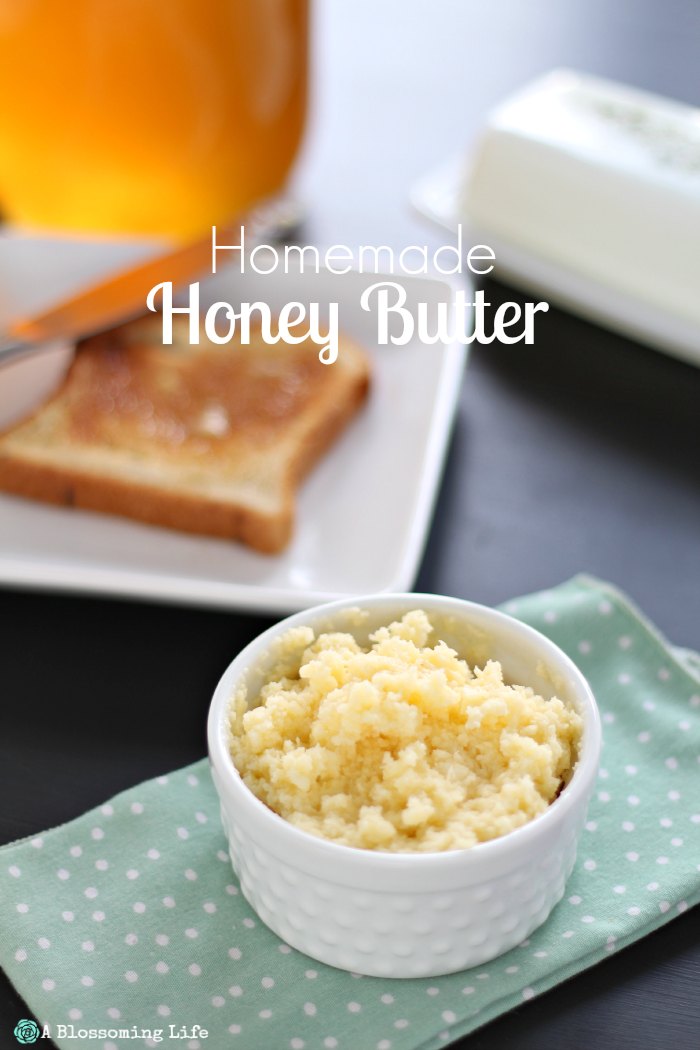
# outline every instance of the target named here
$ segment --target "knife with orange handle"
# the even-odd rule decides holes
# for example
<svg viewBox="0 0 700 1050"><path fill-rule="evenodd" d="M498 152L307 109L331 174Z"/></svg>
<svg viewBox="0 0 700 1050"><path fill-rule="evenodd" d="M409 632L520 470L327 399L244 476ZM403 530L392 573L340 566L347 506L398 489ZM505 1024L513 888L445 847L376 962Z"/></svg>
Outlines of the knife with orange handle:
<svg viewBox="0 0 700 1050"><path fill-rule="evenodd" d="M0 343L0 365L38 350L55 340L73 341L93 335L146 313L146 297L153 287L162 282L172 282L174 291L211 272L213 231L205 237L120 271L35 315L17 318L8 326ZM240 243L240 227L245 226L247 247L266 237L270 240L282 240L299 223L299 213L291 201L274 201L267 205L260 206L237 221L215 229L217 243L221 245Z"/></svg>

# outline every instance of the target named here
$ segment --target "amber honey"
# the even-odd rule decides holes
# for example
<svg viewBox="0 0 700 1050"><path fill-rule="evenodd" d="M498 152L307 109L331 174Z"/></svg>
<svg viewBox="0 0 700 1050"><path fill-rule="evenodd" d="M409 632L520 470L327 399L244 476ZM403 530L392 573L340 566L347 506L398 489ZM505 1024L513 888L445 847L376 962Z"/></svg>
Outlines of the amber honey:
<svg viewBox="0 0 700 1050"><path fill-rule="evenodd" d="M25 226L65 230L194 236L211 224L223 222L281 187L294 159L303 129L306 101L307 43L307 0L0 0L0 211L5 219Z"/></svg>

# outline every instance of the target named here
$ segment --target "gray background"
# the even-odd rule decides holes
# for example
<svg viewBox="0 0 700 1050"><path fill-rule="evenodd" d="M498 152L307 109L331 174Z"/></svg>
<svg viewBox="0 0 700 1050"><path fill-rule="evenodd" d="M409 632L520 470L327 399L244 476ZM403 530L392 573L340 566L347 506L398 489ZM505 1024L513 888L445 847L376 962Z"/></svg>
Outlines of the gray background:
<svg viewBox="0 0 700 1050"><path fill-rule="evenodd" d="M492 603L561 581L582 570L599 575L624 588L674 642L700 647L700 515L699 440L700 372L556 311L538 319L536 347L476 347L470 358L444 481L417 586ZM306 239L330 243L441 244L445 237L410 213L406 195L411 182L447 157L467 149L490 106L525 80L552 67L565 65L623 80L700 105L700 7L695 0L431 0L317 0L315 21L316 97L297 186L311 207ZM204 753L204 717L213 686L232 653L267 623L260 617L7 591L2 594L3 727L0 737L1 836L6 841L69 819L127 786L195 759ZM640 1048L697 1050L700 1030L700 908L651 936L463 1041L470 1048ZM9 1034L24 1008L5 983L0 988L0 1046L16 1045ZM487 288L494 301L514 294L491 283ZM663 245L648 245L665 265ZM137 712L140 732L131 730Z"/></svg>

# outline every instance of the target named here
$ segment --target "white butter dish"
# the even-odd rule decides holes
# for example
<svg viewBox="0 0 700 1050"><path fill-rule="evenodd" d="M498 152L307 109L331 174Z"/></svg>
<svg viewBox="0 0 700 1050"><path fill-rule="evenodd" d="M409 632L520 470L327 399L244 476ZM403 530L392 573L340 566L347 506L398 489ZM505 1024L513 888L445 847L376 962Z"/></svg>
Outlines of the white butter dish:
<svg viewBox="0 0 700 1050"><path fill-rule="evenodd" d="M700 109L597 78L562 70L546 75L508 99L490 115L466 166L462 163L444 167L414 187L413 200L420 210L452 228L462 221L471 243L488 243L497 254L494 275L648 344L700 365L700 259Z"/></svg>

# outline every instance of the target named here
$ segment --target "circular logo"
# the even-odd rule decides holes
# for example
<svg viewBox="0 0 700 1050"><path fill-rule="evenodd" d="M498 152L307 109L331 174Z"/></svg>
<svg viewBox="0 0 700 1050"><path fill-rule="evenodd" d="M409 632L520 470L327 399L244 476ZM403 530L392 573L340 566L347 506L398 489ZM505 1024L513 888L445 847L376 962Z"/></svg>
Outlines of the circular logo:
<svg viewBox="0 0 700 1050"><path fill-rule="evenodd" d="M18 1043L25 1045L35 1043L38 1039L40 1035L40 1030L37 1024L34 1020L22 1019L17 1024L14 1030L14 1035Z"/></svg>

